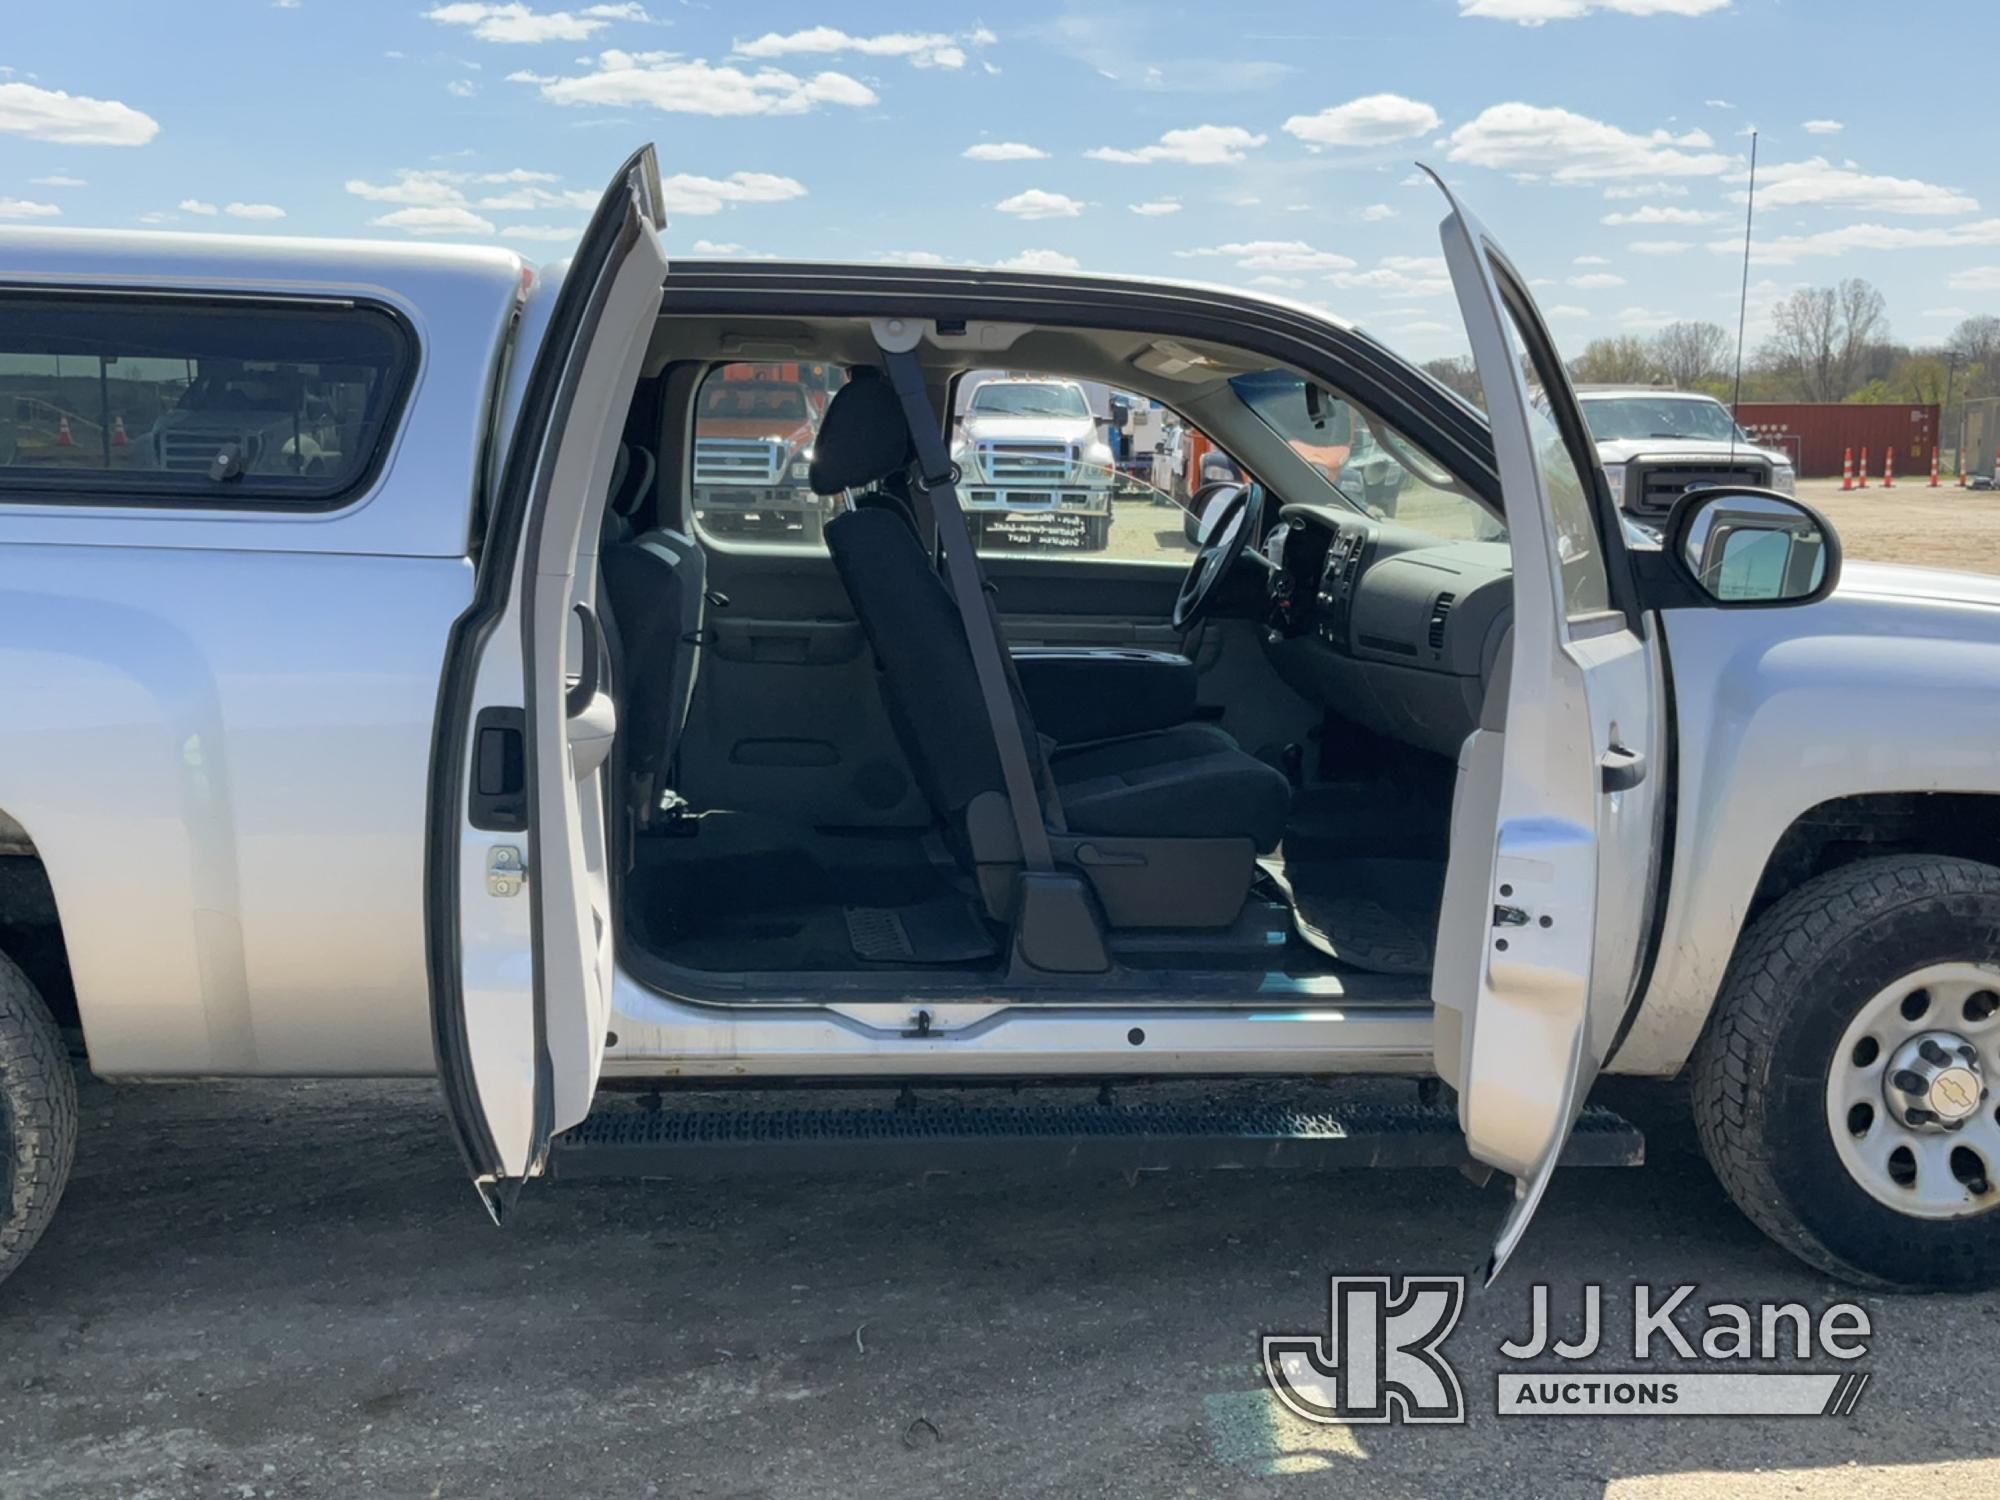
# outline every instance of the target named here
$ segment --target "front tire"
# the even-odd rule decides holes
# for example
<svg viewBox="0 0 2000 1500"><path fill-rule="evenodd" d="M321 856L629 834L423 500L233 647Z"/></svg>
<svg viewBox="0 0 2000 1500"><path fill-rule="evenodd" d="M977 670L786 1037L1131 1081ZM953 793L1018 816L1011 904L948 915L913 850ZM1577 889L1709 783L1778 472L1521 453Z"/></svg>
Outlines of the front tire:
<svg viewBox="0 0 2000 1500"><path fill-rule="evenodd" d="M4 1281L29 1253L51 1219L68 1178L77 1135L77 1101L74 1076L60 1034L37 990L12 962L0 954L0 1281Z"/></svg>
<svg viewBox="0 0 2000 1500"><path fill-rule="evenodd" d="M1813 1266L1862 1285L1901 1290L1972 1290L2000 1285L2000 1114L1992 1083L2000 1074L2000 869L1966 860L1922 855L1868 859L1810 880L1772 906L1745 932L1692 1063L1694 1119L1705 1155L1737 1206L1773 1240Z"/></svg>

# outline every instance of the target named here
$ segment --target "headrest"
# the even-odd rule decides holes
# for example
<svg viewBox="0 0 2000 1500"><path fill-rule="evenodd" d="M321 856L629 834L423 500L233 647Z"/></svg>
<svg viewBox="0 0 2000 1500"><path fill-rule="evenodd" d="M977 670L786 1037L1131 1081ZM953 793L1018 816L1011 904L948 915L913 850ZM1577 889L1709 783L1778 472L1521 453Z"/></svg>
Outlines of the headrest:
<svg viewBox="0 0 2000 1500"><path fill-rule="evenodd" d="M890 382L871 366L855 368L848 382L832 396L814 440L809 480L813 492L823 496L870 485L906 467L915 456L901 407Z"/></svg>

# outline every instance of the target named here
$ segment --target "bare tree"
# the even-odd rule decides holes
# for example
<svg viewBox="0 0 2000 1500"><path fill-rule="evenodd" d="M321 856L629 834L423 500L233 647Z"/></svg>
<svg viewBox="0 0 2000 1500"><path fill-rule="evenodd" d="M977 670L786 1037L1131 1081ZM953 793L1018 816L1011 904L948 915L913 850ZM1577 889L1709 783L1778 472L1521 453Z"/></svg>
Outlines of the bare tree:
<svg viewBox="0 0 2000 1500"><path fill-rule="evenodd" d="M1837 288L1840 322L1838 369L1841 389L1835 399L1846 396L1865 377L1863 367L1871 347L1886 340L1888 332L1885 299L1872 284L1861 278L1847 278Z"/></svg>
<svg viewBox="0 0 2000 1500"><path fill-rule="evenodd" d="M1765 347L1766 358L1797 385L1807 400L1821 402L1837 400L1844 392L1837 389L1841 325L1839 299L1835 287L1799 288L1773 309L1773 331Z"/></svg>
<svg viewBox="0 0 2000 1500"><path fill-rule="evenodd" d="M1662 373L1653 351L1645 339L1634 334L1591 340L1571 364L1572 377L1579 383L1650 384Z"/></svg>
<svg viewBox="0 0 2000 1500"><path fill-rule="evenodd" d="M1711 322L1677 321L1662 329L1653 340L1652 357L1667 378L1677 387L1690 388L1701 380L1725 372L1730 339L1725 329Z"/></svg>
<svg viewBox="0 0 2000 1500"><path fill-rule="evenodd" d="M1474 362L1470 356L1454 356L1430 360L1422 365L1424 371L1483 410L1484 406L1483 389Z"/></svg>
<svg viewBox="0 0 2000 1500"><path fill-rule="evenodd" d="M2000 366L2000 317L1989 315L1976 315L1964 319L1955 327L1947 342L1947 349L1958 356L1963 365L1984 365L1990 371Z"/></svg>

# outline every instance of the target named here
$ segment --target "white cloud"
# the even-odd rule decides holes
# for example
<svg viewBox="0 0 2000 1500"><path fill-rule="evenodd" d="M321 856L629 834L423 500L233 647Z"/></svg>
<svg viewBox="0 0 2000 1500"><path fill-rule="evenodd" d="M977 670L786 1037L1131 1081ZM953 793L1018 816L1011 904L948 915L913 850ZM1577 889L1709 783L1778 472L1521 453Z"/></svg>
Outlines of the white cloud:
<svg viewBox="0 0 2000 1500"><path fill-rule="evenodd" d="M725 256L739 256L746 253L746 246L732 242L718 242L705 239L697 239L691 246L692 253L704 255Z"/></svg>
<svg viewBox="0 0 2000 1500"><path fill-rule="evenodd" d="M1573 258L1573 264L1598 266L1607 265L1611 263L1606 257L1595 255L1580 255Z"/></svg>
<svg viewBox="0 0 2000 1500"><path fill-rule="evenodd" d="M57 188L81 188L88 185L84 179L65 174L57 173L30 179L32 185Z"/></svg>
<svg viewBox="0 0 2000 1500"><path fill-rule="evenodd" d="M455 97L464 98L471 98L478 92L477 85L468 80L459 79L450 81L445 86L446 92Z"/></svg>
<svg viewBox="0 0 2000 1500"><path fill-rule="evenodd" d="M1397 255L1384 257L1367 271L1349 270L1337 271L1326 279L1345 290L1369 290L1397 300L1423 300L1451 290L1449 272L1442 257Z"/></svg>
<svg viewBox="0 0 2000 1500"><path fill-rule="evenodd" d="M1316 249L1304 241L1257 240L1231 243L1174 252L1178 258L1225 257L1234 260L1239 269L1250 271L1281 272L1350 270L1357 262L1345 255Z"/></svg>
<svg viewBox="0 0 2000 1500"><path fill-rule="evenodd" d="M1694 225L1713 222L1723 217L1718 212L1649 204L1635 210L1609 213L1599 221L1608 226Z"/></svg>
<svg viewBox="0 0 2000 1500"><path fill-rule="evenodd" d="M220 213L220 207L214 203L192 198L182 200L177 206L183 212L200 216L214 216Z"/></svg>
<svg viewBox="0 0 2000 1500"><path fill-rule="evenodd" d="M495 233L494 224L461 205L430 205L405 207L370 220L370 224L376 227L399 229L419 236L442 235L472 235L489 236Z"/></svg>
<svg viewBox="0 0 2000 1500"><path fill-rule="evenodd" d="M1652 331L1660 329L1677 320L1675 314L1653 310L1640 306L1631 306L1620 310L1615 319L1620 326L1638 331Z"/></svg>
<svg viewBox="0 0 2000 1500"><path fill-rule="evenodd" d="M999 210L1029 220L1076 217L1081 213L1085 204L1066 195L1038 189L1029 189L1002 200L994 206Z"/></svg>
<svg viewBox="0 0 2000 1500"><path fill-rule="evenodd" d="M518 73L509 77L536 85L545 101L566 106L650 107L666 112L726 117L802 114L823 106L866 107L879 102L876 93L858 80L837 72L820 72L808 78L767 66L751 71L664 52L631 53L611 49L598 55L594 71L568 78Z"/></svg>
<svg viewBox="0 0 2000 1500"><path fill-rule="evenodd" d="M556 173L516 168L505 171L477 174L476 180L483 183L551 183L560 180Z"/></svg>
<svg viewBox="0 0 2000 1500"><path fill-rule="evenodd" d="M1641 240L1631 242L1625 247L1630 251L1644 255L1659 256L1681 254L1695 248L1692 242L1681 240Z"/></svg>
<svg viewBox="0 0 2000 1500"><path fill-rule="evenodd" d="M905 58L917 67L963 68L967 60L966 47L985 45L997 39L983 27L963 37L937 33L889 33L861 37L822 25L787 34L768 33L748 43L736 43L732 50L740 56L762 58L801 54L829 54L854 53L866 56Z"/></svg>
<svg viewBox="0 0 2000 1500"><path fill-rule="evenodd" d="M1966 308L1955 306L1946 306L1923 309L1920 315L1927 319L1954 320L1963 318L1969 315Z"/></svg>
<svg viewBox="0 0 2000 1500"><path fill-rule="evenodd" d="M965 159L990 162L996 161L1039 160L1048 158L1048 152L1028 144L1016 142L997 142L993 143L976 143L961 153Z"/></svg>
<svg viewBox="0 0 2000 1500"><path fill-rule="evenodd" d="M1603 196L1608 200L1631 200L1658 197L1683 198L1689 196L1689 190L1685 185L1661 182L1646 184L1629 184L1609 186L1604 189Z"/></svg>
<svg viewBox="0 0 2000 1500"><path fill-rule="evenodd" d="M1380 222L1397 216L1398 211L1387 203L1374 203L1366 206L1359 211L1358 216L1363 222Z"/></svg>
<svg viewBox="0 0 2000 1500"><path fill-rule="evenodd" d="M286 218L286 211L275 204L233 201L224 206L223 212L231 217L254 221L271 221Z"/></svg>
<svg viewBox="0 0 2000 1500"><path fill-rule="evenodd" d="M1460 15L1514 22L1524 26L1539 26L1551 21L1577 19L1599 11L1640 17L1658 15L1697 17L1727 8L1732 0L1459 0Z"/></svg>
<svg viewBox="0 0 2000 1500"><path fill-rule="evenodd" d="M578 15L562 10L538 13L523 3L446 3L424 12L425 17L439 23L469 28L473 36L487 42L507 44L535 44L553 41L585 41L615 20L645 19L644 12L636 6L606 5L593 6Z"/></svg>
<svg viewBox="0 0 2000 1500"><path fill-rule="evenodd" d="M1080 263L1075 257L1049 249L1030 249L995 263L995 268L1005 270L1048 272L1072 272L1080 269Z"/></svg>
<svg viewBox="0 0 2000 1500"><path fill-rule="evenodd" d="M1162 199L1129 204L1129 212L1143 216L1152 217L1168 215L1180 212L1183 206L1178 200Z"/></svg>
<svg viewBox="0 0 2000 1500"><path fill-rule="evenodd" d="M1813 119L1802 122L1801 128L1808 133L1820 135L1840 133L1844 128L1844 122L1830 119Z"/></svg>
<svg viewBox="0 0 2000 1500"><path fill-rule="evenodd" d="M1299 290L1305 288L1308 284L1304 279L1270 274L1260 274L1250 278L1249 285L1278 290Z"/></svg>
<svg viewBox="0 0 2000 1500"><path fill-rule="evenodd" d="M1157 143L1132 150L1109 147L1093 148L1085 153L1090 159L1130 164L1145 164L1168 161L1191 165L1224 165L1244 162L1246 150L1264 145L1268 139L1267 135L1253 133L1241 127L1205 125L1165 131Z"/></svg>
<svg viewBox="0 0 2000 1500"><path fill-rule="evenodd" d="M1978 201L1963 192L1914 179L1865 174L1817 157L1802 162L1773 164L1758 171L1757 197L1760 207L1838 207L1907 215L1948 215L1977 211ZM1742 202L1744 193L1733 195Z"/></svg>
<svg viewBox="0 0 2000 1500"><path fill-rule="evenodd" d="M60 216L61 210L57 205L0 195L0 219L46 218Z"/></svg>
<svg viewBox="0 0 2000 1500"><path fill-rule="evenodd" d="M663 179L663 199L668 212L702 217L713 214L730 204L785 202L804 196L808 190L795 179L777 174L738 171L723 179L691 174L675 174Z"/></svg>
<svg viewBox="0 0 2000 1500"><path fill-rule="evenodd" d="M1511 102L1491 106L1450 133L1449 160L1498 169L1544 172L1561 182L1640 177L1719 175L1734 165L1732 157L1712 151L1713 141L1704 131L1694 130L1677 135L1659 129L1642 136L1565 109Z"/></svg>
<svg viewBox="0 0 2000 1500"><path fill-rule="evenodd" d="M153 118L118 101L102 100L19 82L0 82L0 133L12 133L59 144L137 146L150 142L161 128Z"/></svg>
<svg viewBox="0 0 2000 1500"><path fill-rule="evenodd" d="M1732 110L1736 108L1735 104L1731 101L1719 98L1708 98L1703 101L1705 107L1723 110Z"/></svg>
<svg viewBox="0 0 2000 1500"><path fill-rule="evenodd" d="M877 262L894 265L919 266L942 266L949 263L945 257L935 252L916 250L900 250L877 253L874 258Z"/></svg>
<svg viewBox="0 0 2000 1500"><path fill-rule="evenodd" d="M1579 289L1590 290L1610 288L1625 285L1625 279L1613 273L1603 272L1590 272L1567 277L1568 285Z"/></svg>
<svg viewBox="0 0 2000 1500"><path fill-rule="evenodd" d="M1753 247L1752 260L1761 265L1789 265L1806 258L1837 257L1860 251L1884 252L1917 249L1944 249L2000 245L2000 217L1955 225L1918 228L1864 223L1808 235L1792 235L1759 239ZM1742 240L1732 237L1711 242L1708 249L1717 254L1742 255Z"/></svg>
<svg viewBox="0 0 2000 1500"><path fill-rule="evenodd" d="M1284 121L1284 130L1313 147L1365 147L1386 145L1435 131L1442 119L1431 105L1391 93L1381 93L1362 97L1311 115L1295 115Z"/></svg>
<svg viewBox="0 0 2000 1500"><path fill-rule="evenodd" d="M511 225L498 230L499 237L519 241L554 242L569 242L579 238L582 231L580 226L572 227L534 225Z"/></svg>
<svg viewBox="0 0 2000 1500"><path fill-rule="evenodd" d="M1947 286L1954 290L1969 291L2000 291L2000 265L1993 265L1968 268L1951 274L1947 279Z"/></svg>
<svg viewBox="0 0 2000 1500"><path fill-rule="evenodd" d="M1571 318L1585 317L1589 316L1588 310L1582 307L1568 304L1556 304L1548 309L1548 315L1552 317Z"/></svg>
<svg viewBox="0 0 2000 1500"><path fill-rule="evenodd" d="M465 196L455 182L458 174L432 170L403 169L397 173L396 181L388 184L375 184L359 179L349 179L344 186L348 193L370 201L416 206L464 204Z"/></svg>

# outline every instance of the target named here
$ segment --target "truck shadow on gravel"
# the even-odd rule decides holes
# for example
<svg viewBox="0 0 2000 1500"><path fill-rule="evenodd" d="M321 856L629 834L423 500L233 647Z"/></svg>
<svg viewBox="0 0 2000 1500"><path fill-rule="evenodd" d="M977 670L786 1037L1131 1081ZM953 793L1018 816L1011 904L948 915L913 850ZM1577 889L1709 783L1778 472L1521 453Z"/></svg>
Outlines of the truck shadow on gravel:
<svg viewBox="0 0 2000 1500"><path fill-rule="evenodd" d="M1329 1480L1378 1494L1513 1493L1855 1493L1858 1466L1928 1465L1900 1481L1994 1487L2000 1439L1988 1398L2000 1374L2000 1298L1858 1298L1874 1320L1869 1399L1848 1420L1496 1419L1492 1393L1499 1341L1526 1332L1530 1285L1547 1281L1560 1320L1573 1321L1581 1282L1607 1285L1606 1369L1629 1368L1629 1283L1701 1283L1697 1300L1799 1299L1813 1306L1849 1295L1782 1255L1734 1212L1697 1156L1670 1089L1607 1090L1650 1134L1648 1167L1561 1173L1526 1245L1495 1290L1475 1293L1448 1347L1468 1392L1468 1428L1311 1428L1280 1415L1260 1384L1258 1334L1324 1330L1329 1273L1476 1272L1504 1199L1449 1172L1103 1177L752 1177L726 1182L531 1187L506 1230L487 1224L448 1144L434 1088L422 1083L187 1084L116 1088L85 1080L83 1145L68 1197L44 1243L0 1293L0 1492L14 1498L125 1494L1027 1494L1205 1495L1325 1492Z"/></svg>

